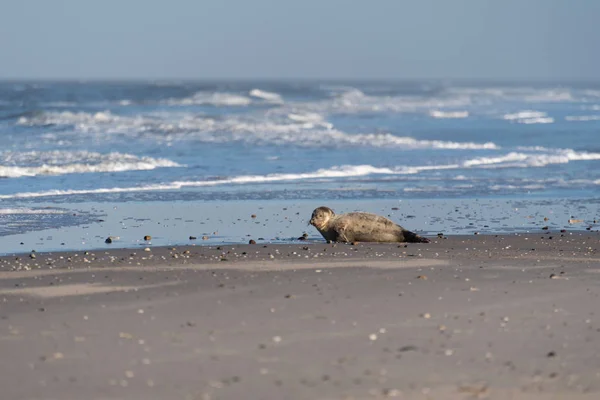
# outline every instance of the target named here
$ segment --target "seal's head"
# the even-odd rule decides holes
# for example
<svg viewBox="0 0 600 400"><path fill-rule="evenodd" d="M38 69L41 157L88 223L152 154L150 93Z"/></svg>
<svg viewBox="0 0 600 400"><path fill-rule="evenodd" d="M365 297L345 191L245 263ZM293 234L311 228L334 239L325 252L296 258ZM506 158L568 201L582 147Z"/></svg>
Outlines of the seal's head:
<svg viewBox="0 0 600 400"><path fill-rule="evenodd" d="M325 207L317 207L313 212L309 223L315 227L320 230L325 230L329 221L335 214L331 208Z"/></svg>

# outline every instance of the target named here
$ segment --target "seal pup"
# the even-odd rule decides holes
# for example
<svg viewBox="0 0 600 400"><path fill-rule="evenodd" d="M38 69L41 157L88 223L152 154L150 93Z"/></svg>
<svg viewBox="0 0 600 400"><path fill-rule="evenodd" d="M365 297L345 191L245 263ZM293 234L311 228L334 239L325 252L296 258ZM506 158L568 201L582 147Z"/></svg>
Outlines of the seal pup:
<svg viewBox="0 0 600 400"><path fill-rule="evenodd" d="M369 213L358 212L336 215L333 210L327 207L318 207L313 212L309 223L315 227L327 241L338 242L399 242L422 243L429 243L430 240L405 229L399 225L384 217Z"/></svg>

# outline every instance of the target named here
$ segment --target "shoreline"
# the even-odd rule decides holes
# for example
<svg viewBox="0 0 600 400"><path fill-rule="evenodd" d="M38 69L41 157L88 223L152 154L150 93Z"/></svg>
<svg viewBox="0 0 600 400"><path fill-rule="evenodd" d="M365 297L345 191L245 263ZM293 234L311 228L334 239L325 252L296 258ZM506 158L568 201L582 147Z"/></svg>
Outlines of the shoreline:
<svg viewBox="0 0 600 400"><path fill-rule="evenodd" d="M322 241L321 235L307 224L313 209L326 203L338 213L357 211L372 212L389 218L407 229L424 236L434 236L441 232L447 235L529 234L565 231L571 232L600 229L600 201L589 199L548 200L530 199L459 199L403 200L321 201L310 200L294 201L234 201L221 204L198 201L172 202L88 203L63 204L43 203L28 204L35 212L58 208L60 213L51 214L52 218L34 213L19 216L0 215L0 220L5 221L10 231L16 231L21 226L40 226L40 230L0 236L0 255L22 253L33 250L40 252L55 251L98 251L115 248L143 248L147 246L226 245L246 243L252 238L258 242L287 244L306 233L310 241ZM57 215L61 218L73 218L72 226L55 225ZM111 244L104 243L108 236L120 237ZM153 237L150 242L143 240L146 235Z"/></svg>

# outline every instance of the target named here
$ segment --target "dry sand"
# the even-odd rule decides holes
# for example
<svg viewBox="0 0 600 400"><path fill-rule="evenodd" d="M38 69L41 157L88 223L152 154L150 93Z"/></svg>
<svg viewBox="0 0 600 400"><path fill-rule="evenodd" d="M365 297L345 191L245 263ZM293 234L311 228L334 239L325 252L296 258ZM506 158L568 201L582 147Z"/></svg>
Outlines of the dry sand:
<svg viewBox="0 0 600 400"><path fill-rule="evenodd" d="M600 395L600 235L596 233L546 233L536 235L435 238L430 244L366 244L350 245L300 242L288 245L265 244L210 247L188 247L58 253L0 257L0 385L3 399L375 399L392 397L410 399L599 399Z"/></svg>

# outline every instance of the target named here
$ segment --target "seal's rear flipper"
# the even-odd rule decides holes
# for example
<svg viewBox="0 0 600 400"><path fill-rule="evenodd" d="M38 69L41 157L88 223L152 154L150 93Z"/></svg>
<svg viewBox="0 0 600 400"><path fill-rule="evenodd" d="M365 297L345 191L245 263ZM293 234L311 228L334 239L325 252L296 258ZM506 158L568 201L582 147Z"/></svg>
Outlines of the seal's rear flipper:
<svg viewBox="0 0 600 400"><path fill-rule="evenodd" d="M414 243L430 243L430 239L422 237L412 232L408 231L404 231L403 233L405 241L405 242Z"/></svg>

